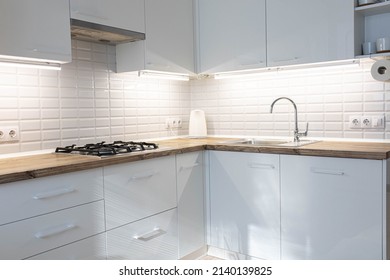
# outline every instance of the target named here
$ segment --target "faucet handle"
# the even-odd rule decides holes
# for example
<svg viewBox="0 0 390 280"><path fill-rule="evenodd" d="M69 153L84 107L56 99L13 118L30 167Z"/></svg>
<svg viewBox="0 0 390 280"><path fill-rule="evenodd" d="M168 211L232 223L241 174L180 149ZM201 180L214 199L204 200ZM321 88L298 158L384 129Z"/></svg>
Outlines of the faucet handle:
<svg viewBox="0 0 390 280"><path fill-rule="evenodd" d="M306 124L306 128L304 132L299 132L297 133L299 137L300 136L307 136L308 134L309 123L307 122Z"/></svg>

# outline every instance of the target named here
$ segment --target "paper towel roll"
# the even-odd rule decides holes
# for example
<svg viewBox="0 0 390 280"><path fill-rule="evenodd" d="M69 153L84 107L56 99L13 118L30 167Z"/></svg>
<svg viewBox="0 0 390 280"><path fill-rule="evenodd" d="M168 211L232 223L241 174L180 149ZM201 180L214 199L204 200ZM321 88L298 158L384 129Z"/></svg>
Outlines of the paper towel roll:
<svg viewBox="0 0 390 280"><path fill-rule="evenodd" d="M379 60L372 65L371 72L372 76L375 80L382 81L390 81L390 60Z"/></svg>

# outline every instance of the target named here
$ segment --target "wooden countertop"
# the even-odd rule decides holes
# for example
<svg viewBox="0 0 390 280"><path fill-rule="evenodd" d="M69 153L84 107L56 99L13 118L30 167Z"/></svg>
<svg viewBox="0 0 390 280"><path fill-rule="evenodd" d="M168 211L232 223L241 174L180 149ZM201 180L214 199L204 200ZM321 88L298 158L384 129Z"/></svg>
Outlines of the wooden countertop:
<svg viewBox="0 0 390 280"><path fill-rule="evenodd" d="M225 143L235 138L211 138L199 139L181 138L169 140L156 141L160 148L156 150L102 158L94 156L90 156L70 154L61 154L49 153L37 155L0 159L0 183L6 183L35 178L71 172L117 164L136 161L189 152L205 150L212 150L245 152L268 153L294 155L317 156L368 159L381 160L390 158L390 143L358 142L348 142L322 141L300 147L265 147L241 145Z"/></svg>

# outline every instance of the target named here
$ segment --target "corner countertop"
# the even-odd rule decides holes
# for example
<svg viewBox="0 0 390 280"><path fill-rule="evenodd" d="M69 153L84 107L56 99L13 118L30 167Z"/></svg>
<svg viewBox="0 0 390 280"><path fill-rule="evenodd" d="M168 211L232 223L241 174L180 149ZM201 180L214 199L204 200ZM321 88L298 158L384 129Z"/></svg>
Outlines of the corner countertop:
<svg viewBox="0 0 390 280"><path fill-rule="evenodd" d="M156 141L159 145L159 149L145 152L137 152L129 154L110 157L103 157L69 154L47 153L27 156L13 157L0 159L0 183L7 183L65 173L78 171L110 165L137 161L171 155L204 150L211 150L241 152L266 153L293 155L351 158L382 160L390 158L390 143L364 142L328 141L321 141L299 147L278 147L252 146L227 143L238 138L226 138L210 137L202 139L180 138L166 140Z"/></svg>

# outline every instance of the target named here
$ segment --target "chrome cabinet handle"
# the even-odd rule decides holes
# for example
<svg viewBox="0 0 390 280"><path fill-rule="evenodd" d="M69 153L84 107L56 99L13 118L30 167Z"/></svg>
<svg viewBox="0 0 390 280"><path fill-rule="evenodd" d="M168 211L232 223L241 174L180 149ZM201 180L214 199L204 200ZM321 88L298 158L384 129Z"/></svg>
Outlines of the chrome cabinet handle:
<svg viewBox="0 0 390 280"><path fill-rule="evenodd" d="M69 224L58 225L60 226L55 226L39 232L35 233L35 235L34 236L39 239L47 238L49 237L63 233L72 229L75 229L77 226L75 224L71 224L67 223Z"/></svg>
<svg viewBox="0 0 390 280"><path fill-rule="evenodd" d="M144 233L145 234L137 235L133 236L134 239L146 242L158 237L167 233L163 230L158 227L157 227L152 230L152 231Z"/></svg>
<svg viewBox="0 0 390 280"><path fill-rule="evenodd" d="M249 163L249 167L251 168L264 169L275 169L275 166L271 164L267 164L255 163Z"/></svg>
<svg viewBox="0 0 390 280"><path fill-rule="evenodd" d="M130 181L135 181L147 179L152 177L158 173L154 171L151 172L149 172L149 173L137 176L134 176L130 177Z"/></svg>
<svg viewBox="0 0 390 280"><path fill-rule="evenodd" d="M45 192L38 193L33 196L33 199L38 200L42 199L46 199L55 197L71 193L76 191L76 189L71 187L67 188L63 188L49 191Z"/></svg>
<svg viewBox="0 0 390 280"><path fill-rule="evenodd" d="M311 171L313 173L319 174L332 175L342 176L346 174L345 173L344 171L334 170L326 169L312 168Z"/></svg>
<svg viewBox="0 0 390 280"><path fill-rule="evenodd" d="M199 166L199 163L195 162L197 163L195 163L191 165L184 165L179 168L180 171L185 171L183 170L191 169L195 167Z"/></svg>

